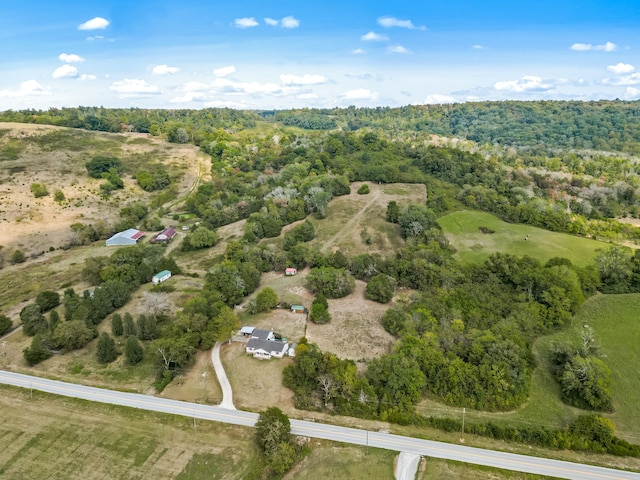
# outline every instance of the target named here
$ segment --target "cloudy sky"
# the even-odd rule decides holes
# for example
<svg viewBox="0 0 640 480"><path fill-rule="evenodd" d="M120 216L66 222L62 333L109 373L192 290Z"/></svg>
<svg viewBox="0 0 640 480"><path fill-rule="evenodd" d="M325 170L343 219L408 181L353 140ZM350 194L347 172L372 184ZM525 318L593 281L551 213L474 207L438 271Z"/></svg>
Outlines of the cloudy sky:
<svg viewBox="0 0 640 480"><path fill-rule="evenodd" d="M389 1L361 0L336 1L158 0L23 0L4 1L0 13L0 110L76 106L196 108L223 107L262 109L304 107L385 106L490 100L578 99L640 99L640 7L637 0L583 0L579 2L540 0L533 2L459 0L448 2L404 0Z"/></svg>

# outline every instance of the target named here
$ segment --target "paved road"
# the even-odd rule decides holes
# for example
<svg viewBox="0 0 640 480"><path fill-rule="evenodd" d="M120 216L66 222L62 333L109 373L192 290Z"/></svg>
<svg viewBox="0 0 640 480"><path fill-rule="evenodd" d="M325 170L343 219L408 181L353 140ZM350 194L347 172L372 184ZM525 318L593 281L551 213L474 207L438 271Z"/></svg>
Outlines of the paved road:
<svg viewBox="0 0 640 480"><path fill-rule="evenodd" d="M218 407L236 411L233 401L232 389L221 361L220 352L221 343L217 342L214 346L211 352L211 358L213 366L221 387L222 393L222 400Z"/></svg>
<svg viewBox="0 0 640 480"><path fill-rule="evenodd" d="M447 459L505 469L563 478L581 480L640 480L640 473L636 473L574 463L476 448L382 433L292 419L291 424L293 434L391 450L412 453L423 456ZM51 380L0 370L0 383L38 390L64 396L172 414L245 426L254 426L258 418L256 413L225 409L215 406L202 405L145 395L108 390Z"/></svg>
<svg viewBox="0 0 640 480"><path fill-rule="evenodd" d="M415 480L416 475L419 465L421 459L420 455L404 452L400 452L396 466L395 477L396 480Z"/></svg>

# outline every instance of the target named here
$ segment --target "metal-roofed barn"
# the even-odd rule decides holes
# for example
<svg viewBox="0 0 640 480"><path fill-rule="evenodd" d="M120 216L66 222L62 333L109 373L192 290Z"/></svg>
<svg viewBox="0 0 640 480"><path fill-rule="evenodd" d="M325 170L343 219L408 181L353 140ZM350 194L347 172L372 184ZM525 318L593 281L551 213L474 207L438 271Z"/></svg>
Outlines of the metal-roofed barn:
<svg viewBox="0 0 640 480"><path fill-rule="evenodd" d="M143 232L133 228L117 233L105 241L107 246L134 245L138 242L137 241L145 235L144 232Z"/></svg>

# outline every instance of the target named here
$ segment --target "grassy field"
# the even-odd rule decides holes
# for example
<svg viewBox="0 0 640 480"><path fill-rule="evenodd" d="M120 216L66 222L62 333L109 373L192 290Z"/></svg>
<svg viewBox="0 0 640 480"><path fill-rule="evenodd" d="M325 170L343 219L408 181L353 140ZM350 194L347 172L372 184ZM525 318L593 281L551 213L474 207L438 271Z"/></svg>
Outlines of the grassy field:
<svg viewBox="0 0 640 480"><path fill-rule="evenodd" d="M640 390L637 373L640 368L640 360L637 355L637 349L640 342L640 324L637 318L637 313L640 309L640 294L626 295L598 295L588 300L574 318L570 328L556 334L540 338L533 347L538 367L533 373L531 395L527 403L514 412L494 413L482 412L466 409L466 419L470 421L502 421L514 424L543 425L556 428L564 426L578 415L586 412L563 403L560 399L560 391L559 386L549 371L548 359L554 343L579 342L579 331L587 324L593 328L595 339L601 350L602 357L612 370L614 383L613 394L614 414L607 414L615 423L619 436L633 443L640 443ZM428 415L442 415L462 417L461 408L452 408L430 400L424 400L417 409L422 413Z"/></svg>
<svg viewBox="0 0 640 480"><path fill-rule="evenodd" d="M4 447L0 450L0 478L27 480L42 478L66 480L131 479L186 480L237 479L258 468L260 460L251 429L201 421L194 426L192 419L82 401L35 392L32 397L27 390L0 386L0 439ZM288 480L306 479L365 480L392 479L396 452L313 440L309 444L311 452L284 478ZM424 462L417 479L480 478L526 480L539 477L433 459Z"/></svg>
<svg viewBox="0 0 640 480"><path fill-rule="evenodd" d="M458 260L468 263L475 263L482 262L493 253L498 252L508 253L521 256L526 255L544 262L555 256L567 258L579 266L585 266L593 262L597 249L607 248L611 245L606 243L566 234L556 233L522 224L513 224L507 223L488 213L477 211L461 210L442 217L438 220L451 244L456 248ZM491 234L482 233L479 227L485 227L496 232Z"/></svg>

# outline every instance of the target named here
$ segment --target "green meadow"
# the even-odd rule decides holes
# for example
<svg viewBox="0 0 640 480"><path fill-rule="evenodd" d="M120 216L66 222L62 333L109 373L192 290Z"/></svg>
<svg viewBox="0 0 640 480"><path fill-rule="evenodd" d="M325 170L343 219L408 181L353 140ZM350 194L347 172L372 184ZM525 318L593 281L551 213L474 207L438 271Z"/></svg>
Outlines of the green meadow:
<svg viewBox="0 0 640 480"><path fill-rule="evenodd" d="M511 224L503 221L493 215L479 211L461 210L439 218L438 221L450 242L457 250L456 256L461 261L467 263L480 263L494 253L501 252L520 256L527 255L544 262L553 257L563 257L569 259L577 266L585 266L593 262L597 254L596 250L609 248L609 244L602 242L571 235L553 232L522 224ZM494 231L494 233L482 233L481 227Z"/></svg>

